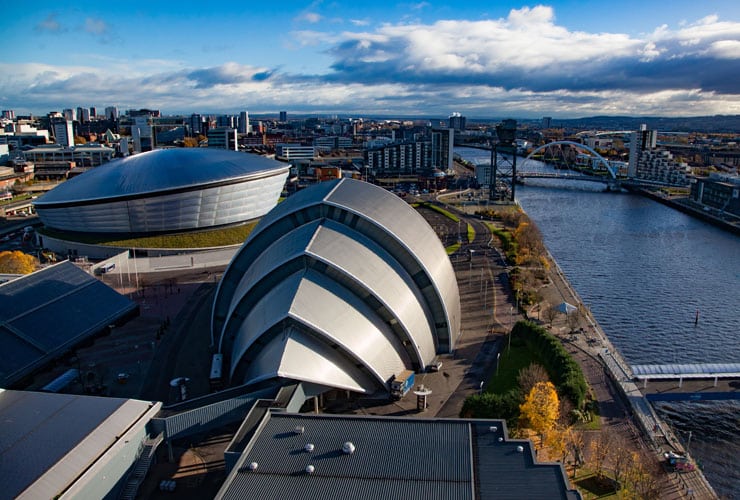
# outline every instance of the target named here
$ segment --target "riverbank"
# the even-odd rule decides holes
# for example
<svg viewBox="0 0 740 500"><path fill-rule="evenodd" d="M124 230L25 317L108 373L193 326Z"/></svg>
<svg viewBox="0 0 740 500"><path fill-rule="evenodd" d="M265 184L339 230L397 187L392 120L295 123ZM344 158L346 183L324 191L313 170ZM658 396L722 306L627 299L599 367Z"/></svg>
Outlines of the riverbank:
<svg viewBox="0 0 740 500"><path fill-rule="evenodd" d="M665 451L683 452L682 447L671 429L660 419L634 383L629 366L608 338L579 295L571 285L552 256L547 254L551 263L546 285L539 290L542 296L541 301L524 311L529 318L550 327L550 331L560 338L566 348L581 366L600 408L601 431L587 434L589 441L597 440L601 432L610 434L614 444L621 443L644 456L646 461L662 471L658 476L661 483L661 498L719 498L700 470L680 474L668 473L663 455ZM577 324L564 314L557 315L550 324L543 320L543 312L552 307L556 307L565 301L581 312ZM510 293L509 304L494 309L494 321L501 325L512 324L509 311L516 306ZM455 207L471 216L480 206L462 205ZM470 218L472 224L476 218Z"/></svg>
<svg viewBox="0 0 740 500"><path fill-rule="evenodd" d="M693 204L690 199L683 197L672 197L656 192L642 188L626 188L630 192L644 196L676 210L709 223L722 229L740 236L740 219L734 221L721 218L716 216L710 211L705 210L704 208Z"/></svg>
<svg viewBox="0 0 740 500"><path fill-rule="evenodd" d="M671 451L682 455L686 452L670 427L661 420L635 383L629 366L607 336L575 290L570 284L554 258L550 254L551 267L549 278L550 284L541 290L544 300L529 309L528 316L532 319L534 310L541 311L545 307L554 307L563 302L567 302L577 307L577 311L570 314L580 314L577 326L564 315L553 322L549 330L560 337L567 349L579 362L599 404L603 431L621 435L626 431L633 436L637 428L641 437L636 447L659 463L664 463L663 453ZM669 480L674 484L678 498L719 498L702 472L698 470L669 476Z"/></svg>

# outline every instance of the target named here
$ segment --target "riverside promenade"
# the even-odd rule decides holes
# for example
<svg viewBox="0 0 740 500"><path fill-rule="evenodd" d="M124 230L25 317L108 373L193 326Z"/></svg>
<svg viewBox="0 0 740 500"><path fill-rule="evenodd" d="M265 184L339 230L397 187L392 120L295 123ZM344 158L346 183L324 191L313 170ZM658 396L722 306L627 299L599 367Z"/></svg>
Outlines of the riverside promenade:
<svg viewBox="0 0 740 500"><path fill-rule="evenodd" d="M578 294L572 287L555 260L550 256L551 263L550 284L543 292L544 301L553 306L564 301L577 306L580 316L578 331L575 335L570 334L570 327L555 321L551 331L563 339L567 337L565 344L572 355L575 350L590 358L598 361L618 391L618 396L627 406L629 413L623 418L637 425L644 442L649 445L649 453L657 460L663 462L663 452L672 451L681 454L685 454L685 449L669 426L658 417L652 406L641 392L628 365L619 352L612 344ZM701 471L694 471L671 474L670 479L675 486L676 498L716 499L718 496ZM595 387L588 369L583 369L591 385ZM583 356L576 356L583 368L588 364L583 361ZM607 425L612 425L607 415ZM559 322L567 322L563 318Z"/></svg>
<svg viewBox="0 0 740 500"><path fill-rule="evenodd" d="M684 449L670 428L657 415L634 381L630 368L604 332L567 279L555 260L549 255L551 266L548 284L540 290L543 300L525 312L529 319L535 318L548 307L554 307L563 302L567 302L577 307L580 320L576 326L562 314L549 325L539 321L561 339L566 348L580 364L599 404L602 427L602 432L610 432L659 464L664 465L663 453L669 451L683 453ZM676 499L715 499L719 497L699 469L689 472L671 473L661 476L666 482L661 491L661 498ZM493 308L493 327L509 328L519 316L513 314L515 304L509 296L509 303ZM461 214L465 214L465 220L479 231L483 229L477 217L470 217L479 207L475 205L449 207ZM501 251L495 248L495 241L491 240L488 244L491 249L488 266L499 276L499 281L505 278L495 269L494 261L501 259ZM492 297L488 300L500 302L501 298Z"/></svg>

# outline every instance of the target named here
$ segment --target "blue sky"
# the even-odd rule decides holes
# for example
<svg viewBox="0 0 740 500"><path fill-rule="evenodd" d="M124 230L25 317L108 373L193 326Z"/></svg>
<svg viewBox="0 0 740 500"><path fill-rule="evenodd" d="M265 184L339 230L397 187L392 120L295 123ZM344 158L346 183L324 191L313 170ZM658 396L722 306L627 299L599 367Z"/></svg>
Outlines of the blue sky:
<svg viewBox="0 0 740 500"><path fill-rule="evenodd" d="M573 117L599 115L690 116L716 114L740 114L740 1L630 0L618 2L564 0L538 4L505 1L423 2L243 2L132 2L16 2L4 6L0 27L5 50L0 58L0 108L40 114L69 107L115 105L122 109L145 107L161 109L165 113L275 113L281 109L291 113L412 116L446 116L454 110L470 117Z"/></svg>

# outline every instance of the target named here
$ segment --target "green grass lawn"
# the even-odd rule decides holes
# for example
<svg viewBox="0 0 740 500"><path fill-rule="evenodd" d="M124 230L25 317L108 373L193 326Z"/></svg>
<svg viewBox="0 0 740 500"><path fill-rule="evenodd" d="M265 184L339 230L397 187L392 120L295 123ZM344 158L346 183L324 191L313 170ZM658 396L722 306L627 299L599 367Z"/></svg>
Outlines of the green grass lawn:
<svg viewBox="0 0 740 500"><path fill-rule="evenodd" d="M520 370L528 366L532 363L538 363L538 361L530 350L525 346L513 343L510 350L505 347L501 353L499 359L499 366L496 372L488 382L486 391L502 395L513 389L518 387L517 378Z"/></svg>
<svg viewBox="0 0 740 500"><path fill-rule="evenodd" d="M453 254L459 250L461 246L461 243L454 243L454 244L447 247L446 248L446 252L449 256Z"/></svg>
<svg viewBox="0 0 740 500"><path fill-rule="evenodd" d="M474 241L476 233L475 230L472 225L468 223L467 226L467 234L468 242L471 243Z"/></svg>
<svg viewBox="0 0 740 500"><path fill-rule="evenodd" d="M122 239L112 235L103 236L94 234L68 233L57 231L47 228L40 229L40 233L52 237L89 244L129 248L204 248L243 244L258 222L252 222L247 224L203 231L148 236L136 238Z"/></svg>

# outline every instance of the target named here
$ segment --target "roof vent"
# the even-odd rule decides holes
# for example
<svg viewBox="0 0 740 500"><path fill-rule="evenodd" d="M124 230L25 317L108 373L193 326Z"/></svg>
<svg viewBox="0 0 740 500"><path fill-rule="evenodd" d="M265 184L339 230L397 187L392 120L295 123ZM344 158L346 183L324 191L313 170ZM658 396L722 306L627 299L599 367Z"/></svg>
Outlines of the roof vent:
<svg viewBox="0 0 740 500"><path fill-rule="evenodd" d="M315 468L314 466L309 464L309 465L306 466L305 471L308 474L313 474L315 470Z"/></svg>
<svg viewBox="0 0 740 500"><path fill-rule="evenodd" d="M490 426L489 428L489 432L496 433L498 429L497 426Z"/></svg>
<svg viewBox="0 0 740 500"><path fill-rule="evenodd" d="M307 452L313 452L315 447L314 444L310 443L308 443L304 446L304 450Z"/></svg>
<svg viewBox="0 0 740 500"><path fill-rule="evenodd" d="M520 445L518 447L517 445L516 451L520 453L523 453L524 449L524 447Z"/></svg>
<svg viewBox="0 0 740 500"><path fill-rule="evenodd" d="M295 433L298 434L302 434L306 431L305 430L304 426L296 426L294 430Z"/></svg>
<svg viewBox="0 0 740 500"><path fill-rule="evenodd" d="M258 463L256 462L251 462L248 467L250 471L254 471L257 470L258 466Z"/></svg>
<svg viewBox="0 0 740 500"><path fill-rule="evenodd" d="M348 441L343 444L342 448L342 452L346 454L352 454L354 453L356 448L354 444L352 442Z"/></svg>

